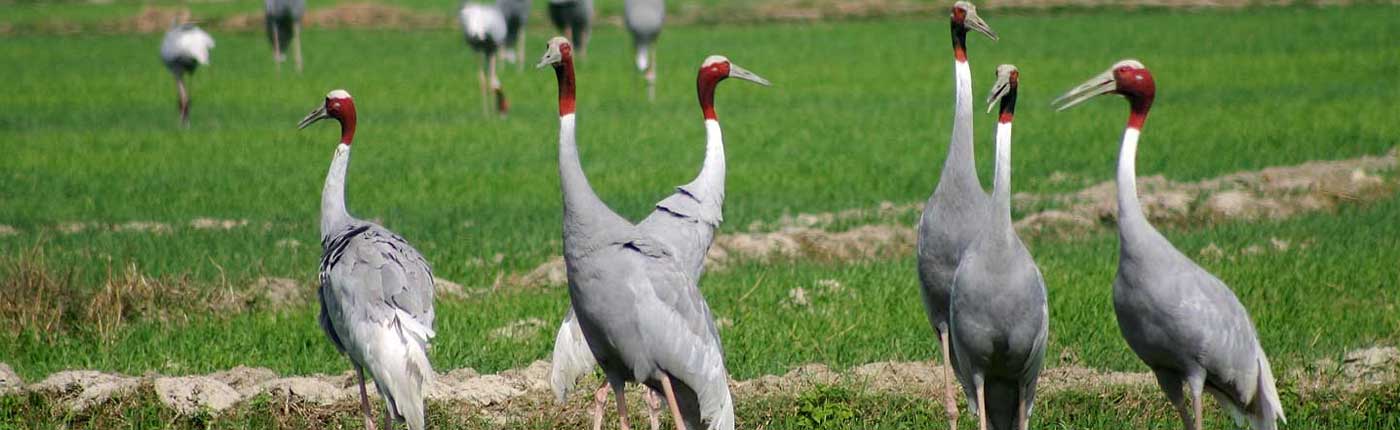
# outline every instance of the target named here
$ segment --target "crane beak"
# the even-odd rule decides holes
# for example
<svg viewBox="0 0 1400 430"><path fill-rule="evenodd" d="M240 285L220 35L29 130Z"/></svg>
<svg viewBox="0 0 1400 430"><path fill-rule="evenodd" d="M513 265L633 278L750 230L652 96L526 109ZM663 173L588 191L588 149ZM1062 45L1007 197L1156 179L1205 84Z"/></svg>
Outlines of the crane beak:
<svg viewBox="0 0 1400 430"><path fill-rule="evenodd" d="M1062 111L1079 104L1094 97L1112 92L1116 90L1116 83L1111 69L1102 73L1076 87L1053 101L1051 106L1057 106L1056 111Z"/></svg>
<svg viewBox="0 0 1400 430"><path fill-rule="evenodd" d="M731 77L749 81L764 86L769 86L772 84L769 81L759 76L754 73L732 63L730 63L729 77Z"/></svg>
<svg viewBox="0 0 1400 430"><path fill-rule="evenodd" d="M970 10L964 21L964 25L971 29L981 33L985 35L994 41L1000 40L995 32L989 27L987 23L976 14L975 9L972 10Z"/></svg>
<svg viewBox="0 0 1400 430"><path fill-rule="evenodd" d="M987 105L986 113L991 113L994 107L996 102L1006 95L1010 91L1011 85L1009 74L999 74L998 78L987 97L986 101Z"/></svg>
<svg viewBox="0 0 1400 430"><path fill-rule="evenodd" d="M540 69L557 64L562 60L562 55L559 51L557 46L551 45L535 68Z"/></svg>
<svg viewBox="0 0 1400 430"><path fill-rule="evenodd" d="M330 118L330 115L328 114L324 105L322 105L313 110L300 121L297 126L298 130L303 129L311 124L323 119Z"/></svg>

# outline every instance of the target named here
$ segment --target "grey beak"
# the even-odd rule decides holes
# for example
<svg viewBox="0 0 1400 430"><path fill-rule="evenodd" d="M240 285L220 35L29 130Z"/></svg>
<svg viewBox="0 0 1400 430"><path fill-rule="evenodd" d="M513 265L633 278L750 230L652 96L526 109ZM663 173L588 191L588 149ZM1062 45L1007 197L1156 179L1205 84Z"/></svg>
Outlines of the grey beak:
<svg viewBox="0 0 1400 430"><path fill-rule="evenodd" d="M994 85L986 100L987 106L986 113L991 113L994 107L996 102L1006 95L1010 87L1010 83L1008 79L999 76L998 80Z"/></svg>
<svg viewBox="0 0 1400 430"><path fill-rule="evenodd" d="M326 110L324 105L322 105L313 110L300 121L297 126L298 130L303 129L311 124L323 119L331 117Z"/></svg>
<svg viewBox="0 0 1400 430"><path fill-rule="evenodd" d="M1109 93L1116 89L1116 84L1111 70L1101 73L1069 91L1052 102L1052 106L1058 105L1056 111L1062 111L1088 100L1096 96Z"/></svg>
<svg viewBox="0 0 1400 430"><path fill-rule="evenodd" d="M994 41L1000 40L995 32L976 14L975 10L970 12L964 21L965 25L970 28L985 35Z"/></svg>
<svg viewBox="0 0 1400 430"><path fill-rule="evenodd" d="M769 81L743 68L736 65L731 62L730 67L729 76L731 77L749 81L764 86L768 86L772 85Z"/></svg>

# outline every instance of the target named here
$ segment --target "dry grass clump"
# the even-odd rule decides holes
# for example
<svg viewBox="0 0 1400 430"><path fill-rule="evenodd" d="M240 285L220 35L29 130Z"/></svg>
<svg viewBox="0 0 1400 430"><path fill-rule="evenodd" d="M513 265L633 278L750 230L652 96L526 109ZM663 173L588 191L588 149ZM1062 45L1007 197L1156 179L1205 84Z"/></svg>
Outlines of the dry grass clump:
<svg viewBox="0 0 1400 430"><path fill-rule="evenodd" d="M248 294L229 288L226 280L212 286L196 283L188 274L154 277L143 274L134 262L115 267L110 261L106 267L105 280L95 287L80 282L80 269L56 267L47 260L42 245L37 245L10 258L0 258L0 333L13 337L32 336L41 341L52 341L65 334L86 333L108 340L121 328L130 322L148 320L182 324L202 314L230 314L242 311L256 300Z"/></svg>

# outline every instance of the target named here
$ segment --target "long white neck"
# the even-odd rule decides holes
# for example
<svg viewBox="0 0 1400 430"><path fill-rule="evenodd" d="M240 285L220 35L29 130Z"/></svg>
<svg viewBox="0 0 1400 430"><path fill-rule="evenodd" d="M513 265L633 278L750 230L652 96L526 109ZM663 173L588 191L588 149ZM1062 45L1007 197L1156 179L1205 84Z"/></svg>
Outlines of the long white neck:
<svg viewBox="0 0 1400 430"><path fill-rule="evenodd" d="M350 220L345 201L345 181L350 155L350 146L342 143L337 146L323 187L321 214L321 235L323 239L329 237L337 228Z"/></svg>
<svg viewBox="0 0 1400 430"><path fill-rule="evenodd" d="M974 187L981 190L977 177L973 147L973 113L972 78L968 62L955 60L955 111L949 149L942 172L940 182L951 179L957 181L959 186Z"/></svg>
<svg viewBox="0 0 1400 430"><path fill-rule="evenodd" d="M706 131L706 149L705 156L701 170L695 179L691 184L695 191L705 193L702 198L719 203L723 202L726 171L726 165L725 152L721 127L718 121L706 119L705 123Z"/></svg>
<svg viewBox="0 0 1400 430"><path fill-rule="evenodd" d="M1126 240L1143 228L1150 229L1137 195L1135 161L1140 130L1128 126L1124 133L1120 150L1116 180L1117 184L1119 212L1118 218L1120 233Z"/></svg>
<svg viewBox="0 0 1400 430"><path fill-rule="evenodd" d="M1011 193L1010 189L1011 179L1011 146L1012 122L998 122L995 140L995 172L992 197L995 211L993 215L998 223L1003 223L1008 227L1011 222Z"/></svg>
<svg viewBox="0 0 1400 430"><path fill-rule="evenodd" d="M575 137L575 115L570 113L560 117L559 154L559 170L563 197L564 229L566 247L572 244L584 244L592 234L600 232L607 226L626 222L603 203L591 186L582 169Z"/></svg>

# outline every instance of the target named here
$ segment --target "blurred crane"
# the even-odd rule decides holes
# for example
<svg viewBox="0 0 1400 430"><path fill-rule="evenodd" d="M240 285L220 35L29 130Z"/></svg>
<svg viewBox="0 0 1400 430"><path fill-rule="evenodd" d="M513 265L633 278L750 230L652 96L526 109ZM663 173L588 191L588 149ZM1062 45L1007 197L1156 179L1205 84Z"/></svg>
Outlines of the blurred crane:
<svg viewBox="0 0 1400 430"><path fill-rule="evenodd" d="M478 73L481 95L483 113L489 113L488 90L495 93L497 113L503 117L507 114L509 106L496 70L498 53L505 45L507 34L507 24L500 10L495 6L466 2L459 13L466 42L475 51L483 55L483 60Z"/></svg>
<svg viewBox="0 0 1400 430"><path fill-rule="evenodd" d="M274 50L274 59L279 70L286 57L286 52L290 46L292 51L297 72L301 72L303 68L300 34L301 22L306 9L305 0L265 0L265 13L266 29L269 40Z"/></svg>
<svg viewBox="0 0 1400 430"><path fill-rule="evenodd" d="M549 15L553 24L573 45L577 55L581 57L586 56L586 48L593 15L593 0L549 0L548 7Z"/></svg>
<svg viewBox="0 0 1400 430"><path fill-rule="evenodd" d="M211 36L193 23L180 23L177 19L165 34L160 49L161 59L176 81L181 126L188 128L191 99L185 78L192 75L200 65L209 65L209 50L215 46L215 42Z"/></svg>
<svg viewBox="0 0 1400 430"><path fill-rule="evenodd" d="M1286 421L1271 368L1247 311L1229 287L1179 251L1147 221L1137 196L1135 160L1139 136L1155 96L1155 82L1149 70L1137 60L1123 60L1054 101L1062 111L1101 94L1119 94L1129 101L1130 113L1120 148L1117 176L1120 246L1118 270L1113 286L1114 308L1122 335L1135 353L1153 370L1159 385L1178 412L1187 429L1202 430L1202 391L1208 392L1230 411L1237 424L1263 430L1275 430L1278 421ZM1187 410L1182 388L1189 389L1193 410Z"/></svg>
<svg viewBox="0 0 1400 430"><path fill-rule="evenodd" d="M654 102L655 96L656 64L655 49L654 45L662 29L665 17L665 0L626 0L624 18L626 26L632 36L636 53L636 65L639 72L643 74L648 90L648 99Z"/></svg>
<svg viewBox="0 0 1400 430"><path fill-rule="evenodd" d="M531 0L497 0L497 7L501 12L506 22L507 34L503 45L504 49L503 58L508 62L518 64L518 70L523 70L525 62L525 45L526 41L525 32L531 7ZM514 51L510 48L514 45Z"/></svg>
<svg viewBox="0 0 1400 430"><path fill-rule="evenodd" d="M392 430L394 421L406 422L410 430L423 430L425 426L425 391L435 374L426 355L429 343L434 336L434 280L429 265L419 252L400 236L375 223L355 219L348 214L345 201L345 179L357 118L353 98L345 90L333 90L324 101L298 124L299 129L326 118L336 119L340 123L341 135L323 189L321 211L321 241L323 252L320 265L318 297L320 302L319 324L334 346L351 360L358 378L361 406L366 429L374 430L363 371L368 370L386 403L385 430Z"/></svg>

